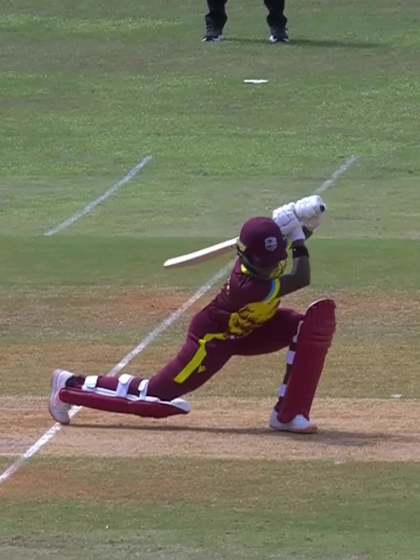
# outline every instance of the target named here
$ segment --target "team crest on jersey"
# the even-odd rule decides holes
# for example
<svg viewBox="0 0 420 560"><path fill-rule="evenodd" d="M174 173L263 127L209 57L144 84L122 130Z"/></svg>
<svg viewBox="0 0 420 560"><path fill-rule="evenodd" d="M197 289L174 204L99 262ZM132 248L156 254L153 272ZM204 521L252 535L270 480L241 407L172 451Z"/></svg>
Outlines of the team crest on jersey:
<svg viewBox="0 0 420 560"><path fill-rule="evenodd" d="M264 241L265 249L271 252L273 252L277 249L278 245L277 239L278 238L270 236L272 237L266 237Z"/></svg>

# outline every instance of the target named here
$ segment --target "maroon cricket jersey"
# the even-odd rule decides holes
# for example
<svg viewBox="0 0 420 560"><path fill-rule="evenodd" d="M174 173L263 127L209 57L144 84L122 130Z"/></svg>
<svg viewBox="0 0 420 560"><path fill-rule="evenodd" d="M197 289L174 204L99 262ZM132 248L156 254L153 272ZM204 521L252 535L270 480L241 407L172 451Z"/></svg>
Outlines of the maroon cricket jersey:
<svg viewBox="0 0 420 560"><path fill-rule="evenodd" d="M242 337L249 334L272 318L276 314L280 301L280 279L264 279L251 276L243 264L237 259L228 282L224 286L218 294L209 304L193 317L189 331L199 338L209 334L223 334L226 338L233 337Z"/></svg>

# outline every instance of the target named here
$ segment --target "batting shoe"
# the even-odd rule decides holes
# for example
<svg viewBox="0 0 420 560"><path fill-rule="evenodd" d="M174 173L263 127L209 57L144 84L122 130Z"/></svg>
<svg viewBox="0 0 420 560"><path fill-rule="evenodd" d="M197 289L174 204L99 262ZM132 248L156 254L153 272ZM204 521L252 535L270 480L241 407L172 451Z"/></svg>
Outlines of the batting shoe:
<svg viewBox="0 0 420 560"><path fill-rule="evenodd" d="M52 417L58 422L62 424L70 424L70 419L69 412L71 408L71 405L65 403L60 400L59 395L60 390L66 386L66 381L74 375L70 372L60 369L56 369L53 373L51 387L51 393L49 403L49 411Z"/></svg>
<svg viewBox="0 0 420 560"><path fill-rule="evenodd" d="M318 431L317 425L313 423L302 415L298 415L293 418L290 422L284 423L279 421L277 411L273 409L269 423L270 428L275 431L282 431L295 433L302 434L312 434Z"/></svg>
<svg viewBox="0 0 420 560"><path fill-rule="evenodd" d="M270 29L271 33L269 39L270 43L288 43L289 39L288 32L286 27L271 27Z"/></svg>

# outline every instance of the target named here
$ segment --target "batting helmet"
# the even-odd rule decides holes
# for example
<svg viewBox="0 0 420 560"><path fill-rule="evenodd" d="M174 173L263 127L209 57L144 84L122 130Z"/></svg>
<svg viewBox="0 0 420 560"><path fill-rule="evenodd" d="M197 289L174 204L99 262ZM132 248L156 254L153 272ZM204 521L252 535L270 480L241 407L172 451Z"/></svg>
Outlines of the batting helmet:
<svg viewBox="0 0 420 560"><path fill-rule="evenodd" d="M287 257L287 243L276 223L271 218L265 217L255 217L245 222L242 227L237 244L238 255L251 274L259 277L268 278L280 277L284 270Z"/></svg>

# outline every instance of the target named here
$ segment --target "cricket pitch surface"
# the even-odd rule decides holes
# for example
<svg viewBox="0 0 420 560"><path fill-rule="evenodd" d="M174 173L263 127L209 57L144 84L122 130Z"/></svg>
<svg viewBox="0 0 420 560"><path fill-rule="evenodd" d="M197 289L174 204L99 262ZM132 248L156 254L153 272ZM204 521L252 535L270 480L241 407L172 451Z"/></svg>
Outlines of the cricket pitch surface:
<svg viewBox="0 0 420 560"><path fill-rule="evenodd" d="M154 420L125 415L110 414L84 409L74 418L71 426L64 427L42 451L41 455L73 457L197 457L247 460L251 457L275 461L298 460L333 460L336 464L354 461L409 461L420 462L420 401L407 399L317 399L312 416L319 426L319 434L305 436L273 432L266 426L273 401L269 399L248 400L248 399L213 398L192 399L194 409L189 415L165 420ZM1 399L0 416L0 456L20 455L41 436L53 423L48 417L46 398L20 399L7 397Z"/></svg>

